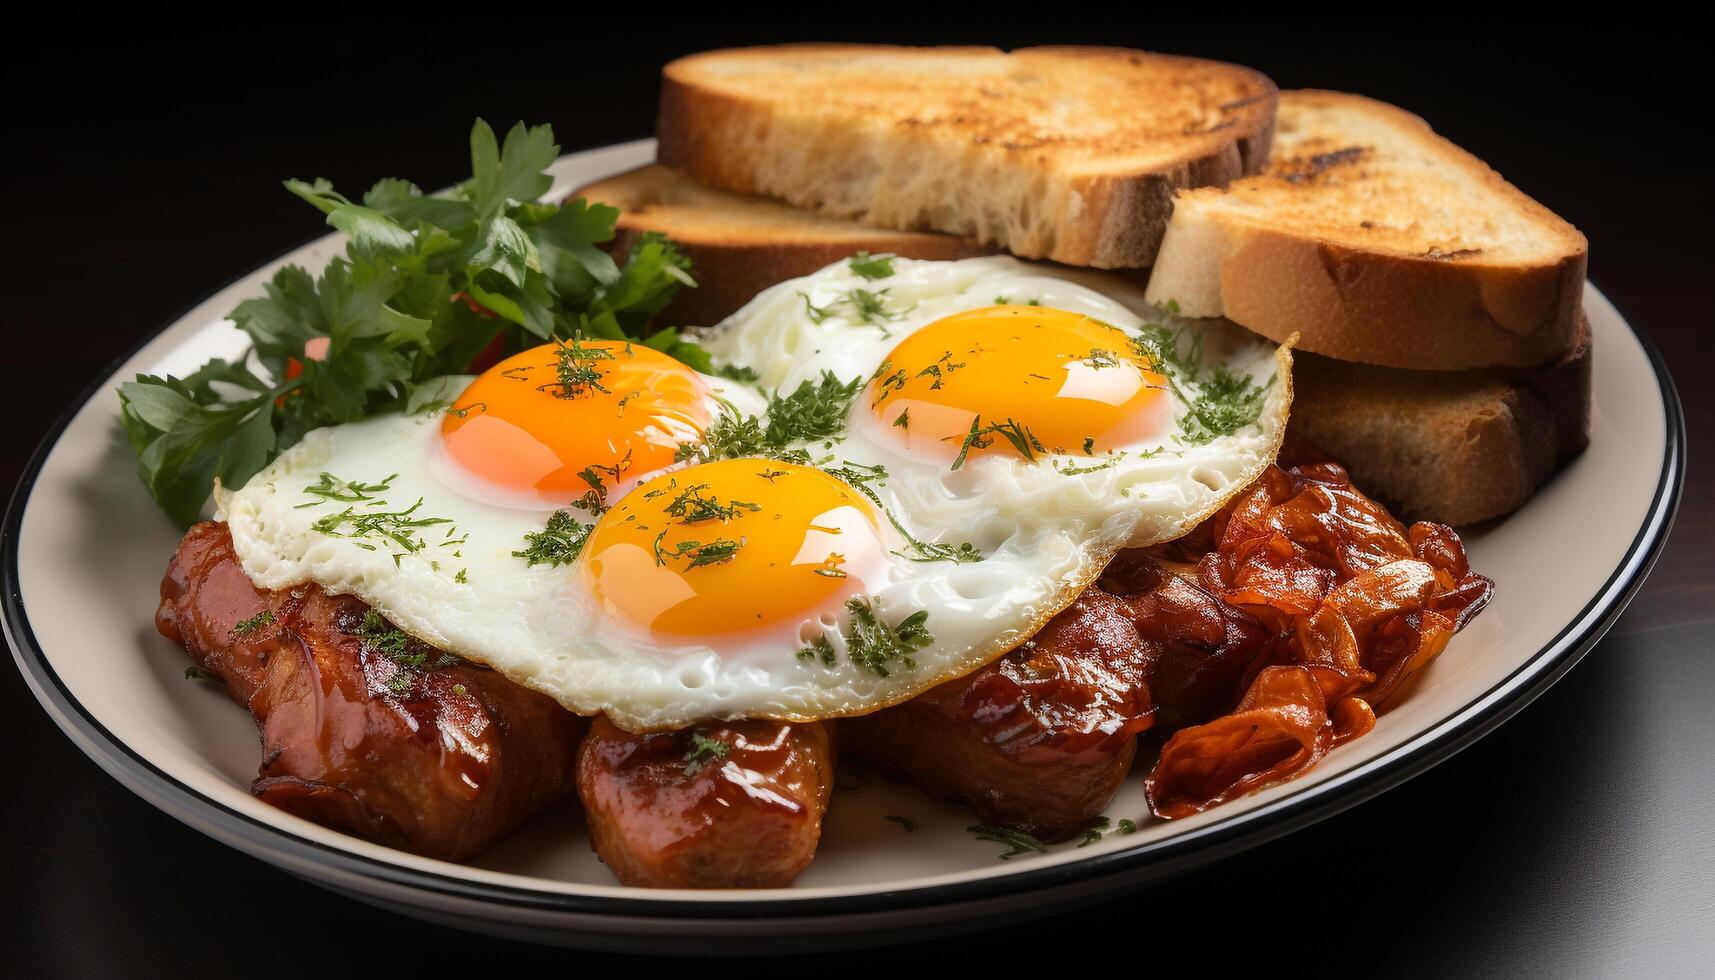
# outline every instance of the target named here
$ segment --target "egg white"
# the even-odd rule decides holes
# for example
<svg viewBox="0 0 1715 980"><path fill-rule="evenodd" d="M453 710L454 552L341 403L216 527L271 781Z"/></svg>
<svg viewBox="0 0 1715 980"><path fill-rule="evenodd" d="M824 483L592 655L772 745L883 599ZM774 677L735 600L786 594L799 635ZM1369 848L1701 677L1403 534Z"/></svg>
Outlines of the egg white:
<svg viewBox="0 0 1715 980"><path fill-rule="evenodd" d="M1188 530L1262 473L1279 447L1291 394L1289 353L1239 331L1210 329L1209 355L1269 386L1257 424L1200 446L1178 444L1171 432L1107 457L1047 456L1032 462L999 454L974 456L958 471L902 456L880 431L853 424L842 438L806 448L824 465L851 463L886 467L887 478L871 485L892 517L920 541L974 545L985 557L976 563L921 562L903 548L865 598L890 625L923 610L934 642L884 676L853 662L843 636L849 617L841 610L819 610L803 624L802 641L825 637L839 654L832 666L783 646L719 653L708 643L652 644L612 620L579 586L575 565L531 567L513 554L544 524L548 512L500 506L464 494L434 472L440 419L432 415L389 415L313 432L240 489L217 499L247 573L259 586L279 590L311 581L332 592L357 595L424 642L491 667L583 714L603 713L631 731L672 729L709 719L768 718L799 721L866 713L980 667L1025 640L1092 581L1117 549L1171 540ZM895 275L875 282L856 276L845 262L768 290L703 339L717 359L751 367L760 374L759 389L786 392L828 370L843 379L868 378L899 339L945 315L994 304L999 297L1083 313L1128 330L1155 319L1128 284L998 257L956 262L894 261ZM448 521L420 529L421 550L315 531L315 523L345 506L304 493L325 471L345 480L388 484L384 506ZM882 328L836 313L815 322L808 305L837 310L836 298L853 288L882 289L899 314ZM761 412L763 392L711 378L710 387L741 415ZM868 411L860 395L852 414Z"/></svg>
<svg viewBox="0 0 1715 980"><path fill-rule="evenodd" d="M916 331L952 314L995 305L999 298L1084 314L1132 333L1148 322L1202 334L1205 364L1221 363L1268 389L1257 424L1199 446L1178 439L1187 404L1175 398L1173 427L1111 455L1052 454L1028 461L1001 454L974 456L958 470L905 457L888 439L887 427L856 423L837 446L822 451L841 459L888 468L888 489L913 532L937 540L968 540L987 551L1022 529L1059 526L1106 527L1111 521L1129 525L1122 546L1143 547L1178 538L1258 476L1277 454L1291 400L1290 351L1223 321L1191 322L1168 316L1143 302L1141 288L1117 277L1037 265L1001 255L951 262L893 259L894 276L876 280L862 278L845 261L768 289L701 339L715 357L749 366L760 375L759 385L790 391L828 371L840 378L870 378L895 345ZM862 321L838 299L854 289L887 290L886 301L899 318L879 323ZM808 312L811 304L833 312L819 322ZM852 413L855 420L866 412L861 396Z"/></svg>

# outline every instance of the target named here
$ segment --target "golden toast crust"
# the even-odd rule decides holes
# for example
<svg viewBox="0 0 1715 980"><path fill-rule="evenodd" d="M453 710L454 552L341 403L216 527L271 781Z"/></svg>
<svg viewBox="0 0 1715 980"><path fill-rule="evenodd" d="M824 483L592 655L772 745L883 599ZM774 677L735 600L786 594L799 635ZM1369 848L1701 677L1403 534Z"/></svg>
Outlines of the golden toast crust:
<svg viewBox="0 0 1715 980"><path fill-rule="evenodd" d="M901 230L938 230L989 242L1021 256L1103 268L1142 267L1152 262L1177 188L1223 183L1262 169L1271 136L1276 90L1265 76L1240 66L1112 48L911 48L857 45L789 45L702 53L666 65L657 131L660 160L715 188L774 197L823 214Z"/></svg>
<svg viewBox="0 0 1715 980"><path fill-rule="evenodd" d="M1298 332L1304 349L1342 359L1395 367L1438 370L1547 364L1565 357L1575 346L1588 243L1578 231L1408 112L1363 97L1318 91L1282 94L1274 156L1267 172L1220 188L1181 191L1148 291L1151 302L1175 301L1190 316L1224 316L1277 340Z"/></svg>

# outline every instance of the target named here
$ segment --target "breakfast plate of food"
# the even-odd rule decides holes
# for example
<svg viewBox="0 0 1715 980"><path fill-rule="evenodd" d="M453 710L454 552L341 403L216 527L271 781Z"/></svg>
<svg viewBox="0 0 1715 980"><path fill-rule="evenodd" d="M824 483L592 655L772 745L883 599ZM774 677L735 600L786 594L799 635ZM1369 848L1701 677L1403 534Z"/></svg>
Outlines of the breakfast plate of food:
<svg viewBox="0 0 1715 980"><path fill-rule="evenodd" d="M437 193L388 177L361 193L320 180L286 182L335 231L230 284L145 341L73 406L33 459L5 515L3 624L20 671L57 725L110 775L176 819L286 871L378 905L464 928L593 948L701 951L848 946L991 925L1166 880L1374 796L1468 745L1529 703L1595 643L1642 582L1670 526L1684 473L1683 421L1662 359L1585 277L1588 244L1576 229L1404 109L1347 93L1283 90L1251 68L1137 51L800 45L707 52L666 65L655 139L562 155L549 127L471 128L471 179Z"/></svg>

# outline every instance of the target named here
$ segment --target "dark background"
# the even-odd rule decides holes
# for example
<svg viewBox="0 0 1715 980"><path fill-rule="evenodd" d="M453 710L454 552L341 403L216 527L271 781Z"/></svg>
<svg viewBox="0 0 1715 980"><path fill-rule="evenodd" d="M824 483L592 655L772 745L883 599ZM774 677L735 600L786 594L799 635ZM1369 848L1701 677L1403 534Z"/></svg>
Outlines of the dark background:
<svg viewBox="0 0 1715 980"><path fill-rule="evenodd" d="M394 175L433 189L467 176L465 137L471 120L551 122L566 151L649 135L661 62L701 48L779 40L1120 44L1235 61L1264 70L1282 86L1356 90L1412 109L1584 231L1591 242L1590 275L1672 364L1689 418L1691 470L1678 525L1652 578L1609 636L1564 681L1482 743L1403 787L1310 829L1154 890L972 939L843 956L843 964L865 970L921 953L959 964L1041 948L1145 971L1186 957L1208 969L1280 966L1417 975L1677 975L1704 972L1715 955L1715 662L1715 482L1705 461L1715 449L1710 212L1706 59L1671 33L1558 32L1458 18L1314 26L1295 10L1277 22L1230 13L1206 24L1139 15L1118 23L898 22L906 8L867 4L853 23L786 24L735 11L717 24L660 15L648 22L522 28L358 26L322 22L315 37L279 27L219 35L80 25L8 44L4 323L0 487L12 486L38 438L113 359L220 285L324 231L319 215L278 187L281 178L325 176L349 192ZM502 970L616 964L612 957L511 945L442 930L336 897L217 844L161 815L106 777L55 730L12 669L0 669L7 762L0 819L0 918L8 972L24 975L143 975L220 967L252 973L437 968Z"/></svg>

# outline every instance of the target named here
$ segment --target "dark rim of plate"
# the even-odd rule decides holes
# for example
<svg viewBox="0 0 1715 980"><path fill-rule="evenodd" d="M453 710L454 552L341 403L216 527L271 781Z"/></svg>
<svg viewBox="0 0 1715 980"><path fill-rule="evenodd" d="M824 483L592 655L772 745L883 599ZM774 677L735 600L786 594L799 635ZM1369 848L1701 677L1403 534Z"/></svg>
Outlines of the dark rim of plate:
<svg viewBox="0 0 1715 980"><path fill-rule="evenodd" d="M977 880L876 890L841 896L744 898L706 901L651 897L641 888L636 897L577 895L475 881L406 867L334 848L238 812L169 776L112 734L74 698L48 662L31 627L22 601L18 541L24 510L43 465L66 427L90 400L108 388L119 369L141 349L200 304L200 300L116 359L55 423L38 446L11 497L0 534L0 620L17 662L43 706L81 749L110 773L124 772L159 795L151 803L173 815L198 811L244 849L297 867L314 866L346 878L380 882L443 901L636 920L715 920L741 922L889 913L1019 898L1029 893L1112 891L1170 876L1266 842L1367 800L1452 756L1516 713L1570 669L1613 624L1647 576L1669 534L1685 477L1685 424L1677 392L1660 351L1622 316L1651 363L1662 396L1667 433L1660 478L1645 519L1617 568L1596 595L1559 634L1506 678L1413 740L1332 779L1254 810L1173 837L1047 867L1029 868Z"/></svg>

